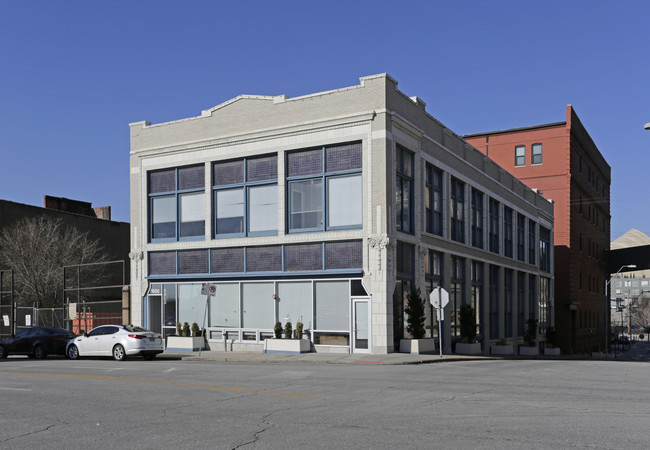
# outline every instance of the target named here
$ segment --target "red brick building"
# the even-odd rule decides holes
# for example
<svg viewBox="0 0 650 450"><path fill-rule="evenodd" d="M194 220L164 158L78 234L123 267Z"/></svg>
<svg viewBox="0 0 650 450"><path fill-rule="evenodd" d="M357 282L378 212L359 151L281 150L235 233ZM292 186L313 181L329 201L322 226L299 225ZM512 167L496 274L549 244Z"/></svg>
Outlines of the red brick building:
<svg viewBox="0 0 650 450"><path fill-rule="evenodd" d="M580 121L572 106L568 105L564 122L475 134L464 136L465 140L471 144L530 187L538 190L555 203L554 247L555 251L555 321L558 343L565 353L586 353L605 349L608 311L603 289L608 276L605 257L610 241L610 195L611 169Z"/></svg>

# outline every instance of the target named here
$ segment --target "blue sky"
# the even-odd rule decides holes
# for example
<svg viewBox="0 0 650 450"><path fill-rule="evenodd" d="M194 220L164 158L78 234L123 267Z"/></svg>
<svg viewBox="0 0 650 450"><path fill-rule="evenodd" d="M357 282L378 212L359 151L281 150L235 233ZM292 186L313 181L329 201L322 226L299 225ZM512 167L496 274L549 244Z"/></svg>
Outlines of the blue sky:
<svg viewBox="0 0 650 450"><path fill-rule="evenodd" d="M459 134L463 134L564 121L566 105L571 103L612 169L612 241L633 227L650 235L650 191L644 182L650 177L650 132L642 129L650 119L650 2L644 0L610 1L371 1L158 1L0 1L0 199L41 206L44 194L88 201L95 206L112 206L114 220L129 221L129 123L144 120L156 123L199 115L201 111L243 94L296 96L355 85L362 76L386 72L397 80L402 92L425 100L428 112Z"/></svg>

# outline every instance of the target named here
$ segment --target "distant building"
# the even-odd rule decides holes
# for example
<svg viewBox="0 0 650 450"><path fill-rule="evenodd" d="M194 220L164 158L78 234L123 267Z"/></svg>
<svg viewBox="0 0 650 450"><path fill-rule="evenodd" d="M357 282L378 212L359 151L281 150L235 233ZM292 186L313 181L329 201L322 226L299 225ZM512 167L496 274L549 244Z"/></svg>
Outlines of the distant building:
<svg viewBox="0 0 650 450"><path fill-rule="evenodd" d="M609 279L605 257L610 241L610 194L611 170L570 104L566 109L566 121L535 126L466 135L465 139L531 188L537 189L555 202L555 289L557 334L562 350L569 353L598 351L605 349L608 312L603 298L605 282Z"/></svg>
<svg viewBox="0 0 650 450"><path fill-rule="evenodd" d="M524 185L428 114L422 100L402 94L393 78L385 74L361 78L360 85L293 98L243 95L203 112L200 116L162 124L131 123L131 183L133 320L167 336L175 334L176 322L205 324L210 345L219 350L226 335L236 349L262 349L276 322L303 322L306 336L318 352L370 352L379 354L398 351L401 338L407 338L405 309L406 293L417 287L427 299L434 288L441 285L450 295L443 322L443 348L449 353L459 338L458 312L465 303L474 306L485 353L501 338L514 345L521 344L527 318L538 318L544 326L552 324L553 244L553 203ZM427 313L427 337L438 337L435 315L429 306ZM213 284L217 296L207 298L201 284Z"/></svg>

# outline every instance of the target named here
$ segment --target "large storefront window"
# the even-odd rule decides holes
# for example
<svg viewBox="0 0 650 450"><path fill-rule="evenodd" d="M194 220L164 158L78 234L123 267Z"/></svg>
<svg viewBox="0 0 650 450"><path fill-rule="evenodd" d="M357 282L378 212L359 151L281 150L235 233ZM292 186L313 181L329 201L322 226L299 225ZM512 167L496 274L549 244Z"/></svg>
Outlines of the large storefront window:
<svg viewBox="0 0 650 450"><path fill-rule="evenodd" d="M272 329L276 321L274 320L275 312L275 303L273 299L274 291L274 283L270 282L266 283L254 283L242 283L242 328Z"/></svg>
<svg viewBox="0 0 650 450"><path fill-rule="evenodd" d="M216 285L216 295L210 298L210 321L209 325L212 327L238 328L240 325L240 287L239 283L220 283Z"/></svg>

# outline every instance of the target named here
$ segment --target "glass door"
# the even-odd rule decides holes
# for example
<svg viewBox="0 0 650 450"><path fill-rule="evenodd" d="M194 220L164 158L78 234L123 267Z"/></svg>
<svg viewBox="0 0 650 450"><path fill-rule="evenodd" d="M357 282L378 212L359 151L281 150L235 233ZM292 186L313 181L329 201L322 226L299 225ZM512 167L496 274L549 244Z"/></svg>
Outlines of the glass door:
<svg viewBox="0 0 650 450"><path fill-rule="evenodd" d="M371 345L370 344L370 319L369 298L352 298L353 313L352 322L353 327L352 332L352 353L369 353Z"/></svg>
<svg viewBox="0 0 650 450"><path fill-rule="evenodd" d="M157 333L162 333L162 311L161 304L162 300L160 295L151 295L147 297L148 303L149 312L148 317L148 323L146 327L150 330Z"/></svg>

